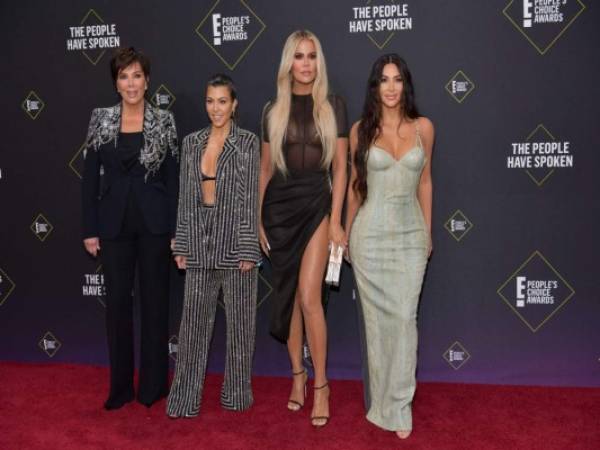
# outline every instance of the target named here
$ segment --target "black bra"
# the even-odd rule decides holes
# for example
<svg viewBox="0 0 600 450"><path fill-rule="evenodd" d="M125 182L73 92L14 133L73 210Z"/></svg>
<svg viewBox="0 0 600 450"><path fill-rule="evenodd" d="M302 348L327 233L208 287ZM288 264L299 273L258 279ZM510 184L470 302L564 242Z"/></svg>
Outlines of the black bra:
<svg viewBox="0 0 600 450"><path fill-rule="evenodd" d="M202 181L212 181L216 180L216 175L214 176L209 176L205 174L201 171Z"/></svg>

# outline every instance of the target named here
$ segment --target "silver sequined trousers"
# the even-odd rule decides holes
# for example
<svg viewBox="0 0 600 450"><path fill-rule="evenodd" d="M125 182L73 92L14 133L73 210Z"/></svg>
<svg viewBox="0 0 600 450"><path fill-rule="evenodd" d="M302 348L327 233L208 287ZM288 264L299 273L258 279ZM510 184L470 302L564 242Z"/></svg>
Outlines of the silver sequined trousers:
<svg viewBox="0 0 600 450"><path fill-rule="evenodd" d="M167 414L172 417L192 417L198 415L200 407L210 342L212 337L219 291L223 290L223 299L226 317L226 362L224 380L221 391L221 404L225 409L242 410L249 408L253 402L251 382L252 361L255 343L258 268L243 273L238 269L218 269L188 268L186 272L184 305L179 334L178 356L175 375L167 402Z"/></svg>

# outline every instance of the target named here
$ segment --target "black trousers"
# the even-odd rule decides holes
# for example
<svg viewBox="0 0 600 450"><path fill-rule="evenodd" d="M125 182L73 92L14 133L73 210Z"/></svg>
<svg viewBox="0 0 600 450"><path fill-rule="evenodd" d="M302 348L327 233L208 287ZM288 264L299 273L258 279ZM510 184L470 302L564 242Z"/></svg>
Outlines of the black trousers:
<svg viewBox="0 0 600 450"><path fill-rule="evenodd" d="M112 404L124 403L134 398L133 374L134 370L133 295L136 265L138 270L139 280L141 337L139 379L137 400L148 406L168 394L168 336L170 241L168 234L156 235L149 232L134 196L130 192L126 211L120 234L114 239L101 239L101 256L106 288L106 321L110 366L110 392L107 403Z"/></svg>

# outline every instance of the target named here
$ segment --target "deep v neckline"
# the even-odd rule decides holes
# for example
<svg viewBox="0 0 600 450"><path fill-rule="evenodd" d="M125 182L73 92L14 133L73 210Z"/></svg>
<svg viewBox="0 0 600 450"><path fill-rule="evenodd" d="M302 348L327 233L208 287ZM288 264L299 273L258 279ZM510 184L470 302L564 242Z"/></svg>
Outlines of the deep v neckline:
<svg viewBox="0 0 600 450"><path fill-rule="evenodd" d="M397 159L394 157L392 153L383 148L373 144L372 148L379 150L384 153L389 157L396 163L398 163L403 160L406 156L416 149L422 148L420 146L416 145L415 145L404 153L402 156Z"/></svg>

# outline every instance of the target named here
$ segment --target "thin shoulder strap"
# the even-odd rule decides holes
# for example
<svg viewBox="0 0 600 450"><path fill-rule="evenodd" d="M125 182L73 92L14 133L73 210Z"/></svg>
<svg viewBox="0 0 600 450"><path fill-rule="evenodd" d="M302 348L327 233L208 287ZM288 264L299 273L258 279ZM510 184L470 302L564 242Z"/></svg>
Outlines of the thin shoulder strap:
<svg viewBox="0 0 600 450"><path fill-rule="evenodd" d="M419 126L418 117L415 121L415 130L416 136L415 141L416 145L422 148L423 148L423 146L419 128Z"/></svg>

